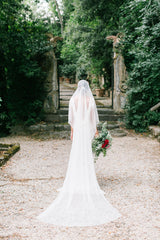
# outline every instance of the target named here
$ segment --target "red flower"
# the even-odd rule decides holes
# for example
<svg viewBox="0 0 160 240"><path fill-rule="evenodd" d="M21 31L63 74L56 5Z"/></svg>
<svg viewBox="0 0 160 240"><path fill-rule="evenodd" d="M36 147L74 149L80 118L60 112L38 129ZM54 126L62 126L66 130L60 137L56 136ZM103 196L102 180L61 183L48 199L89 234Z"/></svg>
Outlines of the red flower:
<svg viewBox="0 0 160 240"><path fill-rule="evenodd" d="M102 148L105 148L107 146L104 144L102 144Z"/></svg>
<svg viewBox="0 0 160 240"><path fill-rule="evenodd" d="M107 138L105 141L106 146L107 145L109 144L109 140Z"/></svg>
<svg viewBox="0 0 160 240"><path fill-rule="evenodd" d="M108 144L109 146L109 140L107 138L102 145L102 148L106 148L107 146Z"/></svg>

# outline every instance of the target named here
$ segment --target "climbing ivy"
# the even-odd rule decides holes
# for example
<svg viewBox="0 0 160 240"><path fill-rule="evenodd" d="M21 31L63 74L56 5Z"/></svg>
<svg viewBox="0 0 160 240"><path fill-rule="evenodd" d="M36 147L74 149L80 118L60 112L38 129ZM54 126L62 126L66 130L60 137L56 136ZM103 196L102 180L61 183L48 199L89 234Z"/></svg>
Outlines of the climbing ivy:
<svg viewBox="0 0 160 240"><path fill-rule="evenodd" d="M160 118L160 113L158 110L155 112L151 112L149 109L160 101L160 32L160 6L159 1L154 0L150 1L139 0L137 1L131 1L126 5L122 7L121 20L122 28L125 33L124 46L123 53L129 76L127 83L128 87L127 97L126 112L126 123L129 128L133 128L137 131L141 132L146 130L149 124L156 124Z"/></svg>

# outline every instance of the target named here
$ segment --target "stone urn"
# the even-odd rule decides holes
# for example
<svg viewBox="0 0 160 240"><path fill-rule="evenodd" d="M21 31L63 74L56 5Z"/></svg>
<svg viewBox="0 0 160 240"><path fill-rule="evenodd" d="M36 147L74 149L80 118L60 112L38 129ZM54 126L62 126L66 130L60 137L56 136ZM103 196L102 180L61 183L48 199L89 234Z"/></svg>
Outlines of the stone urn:
<svg viewBox="0 0 160 240"><path fill-rule="evenodd" d="M95 89L96 95L98 97L103 97L105 94L105 89Z"/></svg>
<svg viewBox="0 0 160 240"><path fill-rule="evenodd" d="M69 78L65 78L65 82L67 83L71 83L71 79Z"/></svg>

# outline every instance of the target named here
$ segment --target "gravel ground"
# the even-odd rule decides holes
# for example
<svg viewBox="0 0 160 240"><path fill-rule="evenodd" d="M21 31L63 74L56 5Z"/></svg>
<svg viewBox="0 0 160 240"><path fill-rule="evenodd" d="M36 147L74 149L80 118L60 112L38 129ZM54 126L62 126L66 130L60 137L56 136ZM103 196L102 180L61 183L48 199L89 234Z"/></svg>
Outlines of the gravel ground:
<svg viewBox="0 0 160 240"><path fill-rule="evenodd" d="M119 211L122 215L122 217L110 223L92 227L59 227L52 225L39 222L35 217L40 213L55 199L58 193L55 190L62 186L66 172L71 146L71 140L59 140L53 139L43 140L35 140L29 137L11 137L1 138L0 142L11 143L20 142L21 150L14 155L0 170L1 174L0 184L1 188L0 209L1 215L0 219L1 223L0 239L7 240L25 240L90 240L160 240L160 225L158 220L159 214L159 171L158 173L160 152L159 151L159 144L156 139L133 134L122 138L113 138L113 144L106 157L100 156L95 166L98 181L101 187L106 193L106 197Z"/></svg>

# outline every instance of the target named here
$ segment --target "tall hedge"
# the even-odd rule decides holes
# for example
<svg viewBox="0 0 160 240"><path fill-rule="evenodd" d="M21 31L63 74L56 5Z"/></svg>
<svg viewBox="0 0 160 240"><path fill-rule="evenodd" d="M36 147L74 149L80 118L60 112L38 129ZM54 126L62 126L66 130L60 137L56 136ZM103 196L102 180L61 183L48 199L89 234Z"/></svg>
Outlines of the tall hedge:
<svg viewBox="0 0 160 240"><path fill-rule="evenodd" d="M122 30L125 34L123 54L124 54L125 61L129 74L129 78L127 82L128 88L127 96L126 115L126 123L128 127L140 132L146 131L148 126L151 124L157 124L160 119L160 111L151 112L150 109L152 107L160 101L160 5L159 1L155 0L140 0L134 1L132 0L123 6L121 16Z"/></svg>

